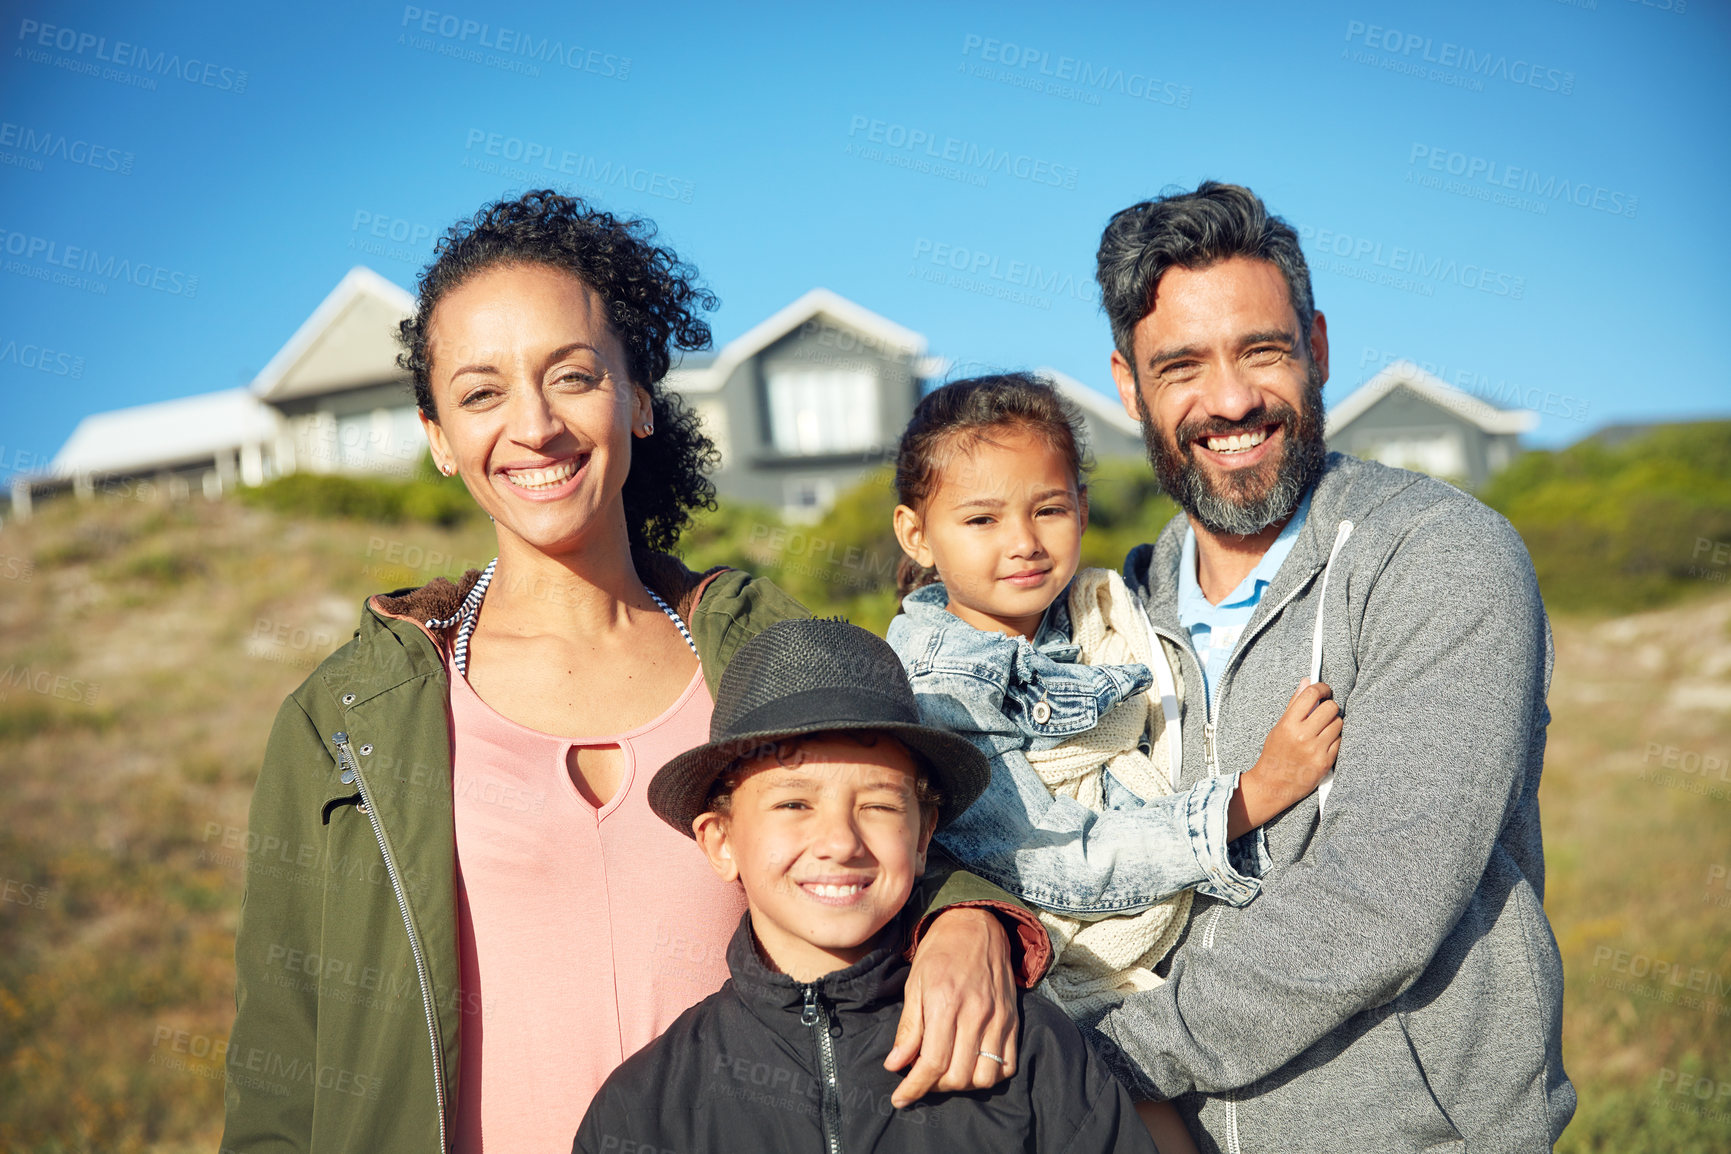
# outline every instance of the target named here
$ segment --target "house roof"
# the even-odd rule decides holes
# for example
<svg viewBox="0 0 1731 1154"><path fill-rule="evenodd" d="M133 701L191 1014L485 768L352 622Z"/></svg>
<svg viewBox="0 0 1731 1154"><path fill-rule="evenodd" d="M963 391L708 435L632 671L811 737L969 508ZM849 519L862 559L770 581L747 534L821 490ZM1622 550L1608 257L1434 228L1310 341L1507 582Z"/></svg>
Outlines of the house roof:
<svg viewBox="0 0 1731 1154"><path fill-rule="evenodd" d="M818 315L866 335L884 347L919 358L926 352L926 338L828 289L815 288L722 347L714 358L706 363L690 356L666 377L667 387L684 394L704 393L719 390L739 365Z"/></svg>
<svg viewBox="0 0 1731 1154"><path fill-rule="evenodd" d="M1404 389L1492 434L1516 434L1528 432L1537 427L1540 414L1531 410L1507 410L1498 408L1444 382L1411 362L1395 360L1330 410L1327 415L1327 435L1333 437L1397 389Z"/></svg>
<svg viewBox="0 0 1731 1154"><path fill-rule="evenodd" d="M1133 438L1141 439L1141 425L1124 411L1116 396L1109 396L1054 368L1041 367L1035 370L1035 375L1051 380L1061 391L1088 414L1110 427Z"/></svg>
<svg viewBox="0 0 1731 1154"><path fill-rule="evenodd" d="M253 380L251 389L262 400L279 401L325 393L369 383L400 379L406 375L395 364L399 346L396 338L397 324L414 311L414 295L365 266L355 266L340 281Z"/></svg>
<svg viewBox="0 0 1731 1154"><path fill-rule="evenodd" d="M50 464L49 474L56 477L97 476L170 467L207 458L244 444L269 442L278 434L279 415L244 387L94 414L83 419Z"/></svg>

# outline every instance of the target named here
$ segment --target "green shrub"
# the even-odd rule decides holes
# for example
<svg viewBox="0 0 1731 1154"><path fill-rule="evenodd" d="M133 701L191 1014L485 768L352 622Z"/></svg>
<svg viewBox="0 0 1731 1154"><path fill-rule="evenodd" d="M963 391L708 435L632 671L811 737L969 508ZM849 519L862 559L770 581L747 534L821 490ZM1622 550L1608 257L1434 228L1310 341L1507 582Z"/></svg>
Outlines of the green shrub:
<svg viewBox="0 0 1731 1154"><path fill-rule="evenodd" d="M1709 564L1714 544L1731 541L1731 421L1665 426L1611 449L1592 439L1559 451L1528 451L1486 486L1481 499L1508 517L1528 545L1546 604L1553 610L1600 613L1625 613L1666 604L1724 581L1727 569Z"/></svg>
<svg viewBox="0 0 1731 1154"><path fill-rule="evenodd" d="M899 608L895 577L903 554L893 532L892 514L897 502L889 469L879 469L842 494L830 510L814 523L790 523L770 508L723 502L717 510L700 516L683 537L681 552L687 564L699 569L718 564L734 566L768 578L819 615L838 615L881 634ZM1083 542L1083 563L1117 570L1130 546L1153 539L1177 509L1160 493L1146 464L1138 460L1110 460L1100 465L1090 482L1090 526Z"/></svg>
<svg viewBox="0 0 1731 1154"><path fill-rule="evenodd" d="M383 523L421 522L450 527L481 517L481 511L459 479L442 477L430 466L430 458L423 458L414 478L405 481L353 475L299 473L279 478L258 487L238 489L240 499L249 504L291 514L342 518Z"/></svg>

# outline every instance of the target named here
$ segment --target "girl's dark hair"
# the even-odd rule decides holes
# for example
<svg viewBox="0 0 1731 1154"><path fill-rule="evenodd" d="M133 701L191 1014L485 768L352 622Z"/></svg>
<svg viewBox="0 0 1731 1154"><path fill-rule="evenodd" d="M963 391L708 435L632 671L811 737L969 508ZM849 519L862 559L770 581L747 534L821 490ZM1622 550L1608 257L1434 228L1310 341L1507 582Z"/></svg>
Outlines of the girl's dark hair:
<svg viewBox="0 0 1731 1154"><path fill-rule="evenodd" d="M1086 493L1086 477L1093 464L1087 452L1083 418L1078 407L1048 381L1023 371L982 376L948 382L920 400L900 441L896 461L895 485L900 503L921 512L938 485L941 469L948 459L987 439L992 431L1012 427L1026 428L1061 453L1076 477L1079 492ZM922 566L904 554L897 571L898 597L938 579L937 570Z"/></svg>
<svg viewBox="0 0 1731 1154"><path fill-rule="evenodd" d="M715 507L714 488L706 474L718 459L714 445L702 432L697 418L677 397L657 387L671 367L673 351L709 348L712 333L699 313L715 309L719 300L697 281L697 269L680 261L673 249L653 244L657 226L644 218L621 218L546 188L483 207L473 218L453 225L437 243L434 260L419 275L417 312L399 325L400 365L412 374L416 403L431 420L437 416L430 385L429 324L435 308L447 293L483 270L506 265L540 265L568 272L594 290L606 304L612 331L624 348L633 384L650 393L655 433L635 442L622 496L631 544L661 551L671 551L694 510Z"/></svg>

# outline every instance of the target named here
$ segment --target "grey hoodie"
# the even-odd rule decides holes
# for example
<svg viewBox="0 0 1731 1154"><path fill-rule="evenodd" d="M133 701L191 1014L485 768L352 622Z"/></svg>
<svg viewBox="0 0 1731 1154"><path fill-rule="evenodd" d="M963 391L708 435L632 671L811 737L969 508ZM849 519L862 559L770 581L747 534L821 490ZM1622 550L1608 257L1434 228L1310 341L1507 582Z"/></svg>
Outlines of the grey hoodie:
<svg viewBox="0 0 1731 1154"><path fill-rule="evenodd" d="M1145 1097L1174 1098L1206 1151L1549 1151L1576 1107L1560 1058L1562 964L1543 907L1544 865L1537 798L1549 715L1545 702L1553 658L1549 628L1524 543L1505 519L1451 485L1331 453L1303 528L1220 677L1218 716L1195 693L1184 714L1183 787L1225 765L1249 765L1315 659L1345 713L1344 732L1331 793L1308 798L1265 827L1272 864L1258 899L1239 909L1200 895L1162 987L1132 996L1099 1022L1094 1040L1116 1073ZM1201 685L1200 669L1177 618L1177 565L1186 524L1182 516L1126 559L1126 580L1144 597L1153 626L1180 646L1184 676Z"/></svg>

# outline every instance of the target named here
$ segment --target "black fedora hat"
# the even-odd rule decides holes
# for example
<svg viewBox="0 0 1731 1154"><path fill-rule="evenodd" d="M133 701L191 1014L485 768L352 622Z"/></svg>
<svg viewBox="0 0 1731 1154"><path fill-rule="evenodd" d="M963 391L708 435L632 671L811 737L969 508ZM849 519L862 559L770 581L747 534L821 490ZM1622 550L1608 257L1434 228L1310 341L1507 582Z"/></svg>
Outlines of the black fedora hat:
<svg viewBox="0 0 1731 1154"><path fill-rule="evenodd" d="M657 772L646 791L652 811L679 831L693 837L692 821L704 811L713 781L741 757L775 740L822 732L858 730L880 732L894 737L923 762L930 782L942 794L937 826L942 827L972 804L989 782L990 764L975 747L955 734L920 724L918 707L901 662L885 640L841 620L802 619L777 622L738 648L721 679L712 715L711 742L674 757Z"/></svg>

